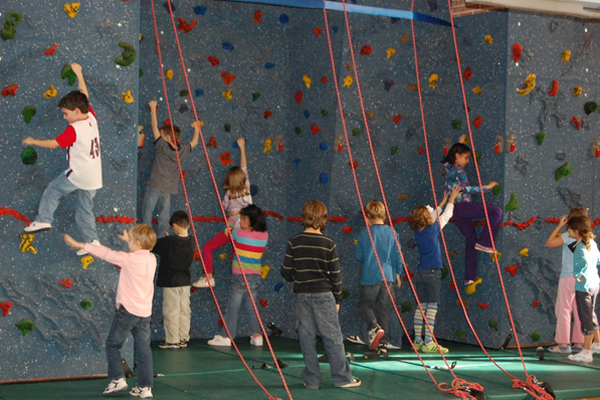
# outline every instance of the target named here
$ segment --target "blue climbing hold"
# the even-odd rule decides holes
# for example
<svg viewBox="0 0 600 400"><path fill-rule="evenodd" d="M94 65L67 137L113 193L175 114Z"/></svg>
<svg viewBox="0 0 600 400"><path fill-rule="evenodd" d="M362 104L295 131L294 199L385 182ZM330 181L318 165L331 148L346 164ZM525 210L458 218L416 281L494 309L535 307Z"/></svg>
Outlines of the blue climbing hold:
<svg viewBox="0 0 600 400"><path fill-rule="evenodd" d="M250 186L250 190L251 196L256 196L258 192L258 187L256 185L252 184Z"/></svg>
<svg viewBox="0 0 600 400"><path fill-rule="evenodd" d="M222 45L223 50L232 51L234 48L233 44L229 42L223 42Z"/></svg>
<svg viewBox="0 0 600 400"><path fill-rule="evenodd" d="M199 97L204 95L204 90L202 89L196 89L195 93L195 97Z"/></svg>
<svg viewBox="0 0 600 400"><path fill-rule="evenodd" d="M239 144L238 146L237 141L234 141L232 145L232 146L234 149L239 148Z"/></svg>
<svg viewBox="0 0 600 400"><path fill-rule="evenodd" d="M207 11L207 7L203 6L196 6L192 8L194 9L193 10L196 15L205 15L206 11Z"/></svg>
<svg viewBox="0 0 600 400"><path fill-rule="evenodd" d="M319 146L322 151L323 151L327 150L329 146L328 147L328 143L324 142L321 142Z"/></svg>
<svg viewBox="0 0 600 400"><path fill-rule="evenodd" d="M294 159L293 162L295 167L298 168L302 160L300 159Z"/></svg>
<svg viewBox="0 0 600 400"><path fill-rule="evenodd" d="M281 282L279 283L274 286L274 290L277 292L281 292L280 291L284 285L284 284L285 283Z"/></svg>
<svg viewBox="0 0 600 400"><path fill-rule="evenodd" d="M337 27L339 26L335 25L330 28L332 29L334 33L337 33L339 28Z"/></svg>
<svg viewBox="0 0 600 400"><path fill-rule="evenodd" d="M309 110L305 110L304 112L304 116L306 119L310 118L310 114Z"/></svg>
<svg viewBox="0 0 600 400"><path fill-rule="evenodd" d="M176 12L176 7L174 3L169 1L167 1L163 3L163 5L169 12L169 8L174 12L175 10ZM169 2L170 3L170 7L169 6Z"/></svg>
<svg viewBox="0 0 600 400"><path fill-rule="evenodd" d="M289 21L289 16L285 14L281 14L279 17L279 19L280 23L285 24L287 24Z"/></svg>
<svg viewBox="0 0 600 400"><path fill-rule="evenodd" d="M319 181L324 184L328 182L328 174L326 173L321 173L319 176Z"/></svg>
<svg viewBox="0 0 600 400"><path fill-rule="evenodd" d="M265 70L266 69L271 69L276 67L276 64L275 63L271 63L269 62L264 65Z"/></svg>

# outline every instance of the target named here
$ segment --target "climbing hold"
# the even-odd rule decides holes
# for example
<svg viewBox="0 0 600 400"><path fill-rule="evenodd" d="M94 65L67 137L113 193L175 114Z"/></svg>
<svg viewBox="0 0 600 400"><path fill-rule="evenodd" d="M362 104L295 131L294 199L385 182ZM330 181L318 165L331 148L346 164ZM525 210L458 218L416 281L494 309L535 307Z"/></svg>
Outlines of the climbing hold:
<svg viewBox="0 0 600 400"><path fill-rule="evenodd" d="M272 143L272 139L266 139L264 142L264 148L263 153L269 154L271 153Z"/></svg>
<svg viewBox="0 0 600 400"><path fill-rule="evenodd" d="M69 64L65 64L62 69L61 72L61 79L68 79L68 84L70 85L74 85L77 79L76 75L75 74L72 70L70 65Z"/></svg>
<svg viewBox="0 0 600 400"><path fill-rule="evenodd" d="M42 94L43 97L48 99L56 97L57 93L57 91L53 85L50 85L47 91Z"/></svg>
<svg viewBox="0 0 600 400"><path fill-rule="evenodd" d="M356 128L352 130L352 134L353 136L357 136L361 134L361 130L360 128Z"/></svg>
<svg viewBox="0 0 600 400"><path fill-rule="evenodd" d="M310 118L310 114L309 110L305 110L303 113L303 114L306 119Z"/></svg>
<svg viewBox="0 0 600 400"><path fill-rule="evenodd" d="M595 101L590 101L586 103L585 102L584 109L585 113L588 115L597 110L598 106L598 103Z"/></svg>
<svg viewBox="0 0 600 400"><path fill-rule="evenodd" d="M300 127L296 126L294 129L295 134L299 134L302 133L302 129Z"/></svg>
<svg viewBox="0 0 600 400"><path fill-rule="evenodd" d="M311 86L311 79L308 75L304 74L302 77L302 79L307 88L310 88Z"/></svg>
<svg viewBox="0 0 600 400"><path fill-rule="evenodd" d="M59 283L65 287L65 288L70 289L71 289L72 283L73 285L73 280L71 280L67 278L63 278Z"/></svg>
<svg viewBox="0 0 600 400"><path fill-rule="evenodd" d="M348 162L349 166L350 166L354 169L356 169L359 163L357 162L359 161L354 161L352 162Z"/></svg>
<svg viewBox="0 0 600 400"><path fill-rule="evenodd" d="M488 303L478 302L477 301L477 305L482 309L486 309L488 307Z"/></svg>
<svg viewBox="0 0 600 400"><path fill-rule="evenodd" d="M494 320L490 319L492 320L489 320L488 325L489 327L498 331L498 322Z"/></svg>
<svg viewBox="0 0 600 400"><path fill-rule="evenodd" d="M569 50L565 50L562 55L562 61L564 62L568 62L570 61L571 51Z"/></svg>
<svg viewBox="0 0 600 400"><path fill-rule="evenodd" d="M128 92L123 92L122 94L122 98L125 103L131 103L135 100L134 99L132 95L130 90L126 91Z"/></svg>
<svg viewBox="0 0 600 400"><path fill-rule="evenodd" d="M21 113L21 115L23 115L25 124L29 124L30 123L33 117L36 113L37 111L36 107L32 106L26 106Z"/></svg>
<svg viewBox="0 0 600 400"><path fill-rule="evenodd" d="M443 264L443 266L441 274L441 279L443 280L448 275L449 271L449 269L447 265L445 264Z"/></svg>
<svg viewBox="0 0 600 400"><path fill-rule="evenodd" d="M328 82L328 78L327 76L323 76L321 79L322 84L323 83L327 83Z"/></svg>
<svg viewBox="0 0 600 400"><path fill-rule="evenodd" d="M393 122L396 124L400 123L399 122L402 118L402 116L398 114L393 117Z"/></svg>
<svg viewBox="0 0 600 400"><path fill-rule="evenodd" d="M21 155L21 159L23 164L26 165L35 165L38 156L36 151L35 148L31 147L27 147L22 151Z"/></svg>
<svg viewBox="0 0 600 400"><path fill-rule="evenodd" d="M297 158L293 160L293 163L296 168L299 168L300 164L302 160Z"/></svg>
<svg viewBox="0 0 600 400"><path fill-rule="evenodd" d="M523 47L523 46L517 43L514 43L512 47L513 60L516 64L520 59L522 55Z"/></svg>
<svg viewBox="0 0 600 400"><path fill-rule="evenodd" d="M233 162L233 161L229 152L225 152L220 156L220 160L221 160L223 166L227 166L229 164Z"/></svg>
<svg viewBox="0 0 600 400"><path fill-rule="evenodd" d="M323 31L321 28L317 27L316 28L315 26L314 31L315 34L318 38L320 35Z"/></svg>
<svg viewBox="0 0 600 400"><path fill-rule="evenodd" d="M275 68L276 66L276 64L271 62L267 62L266 64L265 62L264 68L268 70L271 69Z"/></svg>
<svg viewBox="0 0 600 400"><path fill-rule="evenodd" d="M87 309L91 308L93 304L91 300L87 299L83 300L82 300L80 304L83 309Z"/></svg>
<svg viewBox="0 0 600 400"><path fill-rule="evenodd" d="M321 112L322 117L327 117L329 113L328 110L324 109L322 109Z"/></svg>
<svg viewBox="0 0 600 400"><path fill-rule="evenodd" d="M351 293L349 289L343 288L341 294L341 298L344 299L344 300L349 298Z"/></svg>
<svg viewBox="0 0 600 400"><path fill-rule="evenodd" d="M22 333L23 337L29 333L34 330L35 326L34 322L28 319L24 319L19 322L19 323L15 325Z"/></svg>
<svg viewBox="0 0 600 400"><path fill-rule="evenodd" d="M300 90L298 90L294 96L294 100L295 99L297 103L301 104L302 102L303 96L303 92Z"/></svg>
<svg viewBox="0 0 600 400"><path fill-rule="evenodd" d="M209 140L210 141L206 143L206 147L211 147L218 148L218 144L216 138L217 137L211 136Z"/></svg>
<svg viewBox="0 0 600 400"><path fill-rule="evenodd" d="M390 149L391 151L391 155L395 155L398 152L399 148L398 146L394 146Z"/></svg>
<svg viewBox="0 0 600 400"><path fill-rule="evenodd" d="M465 287L465 293L471 295L475 293L477 288L476 289L477 285L482 283L482 279L478 277L478 278L475 279L473 283L470 284Z"/></svg>
<svg viewBox="0 0 600 400"><path fill-rule="evenodd" d="M581 128L581 121L575 116L573 116L572 120L570 122L576 125L577 130L580 130Z"/></svg>
<svg viewBox="0 0 600 400"><path fill-rule="evenodd" d="M257 22L258 24L262 24L262 15L263 15L262 11L258 10L256 12L255 10L253 21L251 22Z"/></svg>
<svg viewBox="0 0 600 400"><path fill-rule="evenodd" d="M542 145L545 138L547 134L545 133L547 132L540 132L540 133L536 135L536 138L538 145Z"/></svg>
<svg viewBox="0 0 600 400"><path fill-rule="evenodd" d="M193 10L196 15L200 15L204 16L206 14L207 8L208 7L202 6L197 6L193 7Z"/></svg>
<svg viewBox="0 0 600 400"><path fill-rule="evenodd" d="M468 335L467 334L464 330L460 329L458 329L457 332L457 336L459 340L463 340L467 339Z"/></svg>
<svg viewBox="0 0 600 400"><path fill-rule="evenodd" d="M232 100L232 96L233 88L230 88L230 89L222 93L226 100L230 101Z"/></svg>
<svg viewBox="0 0 600 400"><path fill-rule="evenodd" d="M177 30L181 31L185 34L191 32L198 22L194 20L190 23L188 23L185 19L178 17L179 24L176 29Z"/></svg>
<svg viewBox="0 0 600 400"><path fill-rule="evenodd" d="M262 307L266 307L268 304L268 300L264 299L259 299L259 303Z"/></svg>
<svg viewBox="0 0 600 400"><path fill-rule="evenodd" d="M424 154L424 150L423 148L419 146L418 148L417 146L417 151L419 155L420 155Z"/></svg>
<svg viewBox="0 0 600 400"><path fill-rule="evenodd" d="M404 313L409 312L412 310L412 306L410 302L409 301L405 301L400 304L401 306L401 312Z"/></svg>
<svg viewBox="0 0 600 400"><path fill-rule="evenodd" d="M222 253L218 256L223 260L225 260L227 257L227 253Z"/></svg>
<svg viewBox="0 0 600 400"><path fill-rule="evenodd" d="M285 285L283 284L285 283L281 282L274 285L274 289L276 292L280 292L281 288Z"/></svg>
<svg viewBox="0 0 600 400"><path fill-rule="evenodd" d="M80 3L69 3L71 4L67 4L63 5L63 10L67 13L70 18L74 18L77 15L79 7L80 7Z"/></svg>
<svg viewBox="0 0 600 400"><path fill-rule="evenodd" d="M528 257L528 255L529 249L527 248L523 248L519 253L520 256Z"/></svg>
<svg viewBox="0 0 600 400"><path fill-rule="evenodd" d="M344 227L342 227L342 230L344 234L348 234L352 232L352 227L348 226Z"/></svg>
<svg viewBox="0 0 600 400"><path fill-rule="evenodd" d="M220 61L217 57L211 56L210 55L207 59L213 68L214 67L217 65L220 65Z"/></svg>
<svg viewBox="0 0 600 400"><path fill-rule="evenodd" d="M362 46L360 53L360 55L370 55L372 51L372 50L371 46L367 44L367 45Z"/></svg>
<svg viewBox="0 0 600 400"><path fill-rule="evenodd" d="M505 271L509 273L511 276L515 276L517 272L517 270L521 267L517 264L513 264L515 265L505 267Z"/></svg>
<svg viewBox="0 0 600 400"><path fill-rule="evenodd" d="M16 96L16 91L19 86L15 83L4 88L1 93L3 97L12 96Z"/></svg>
<svg viewBox="0 0 600 400"><path fill-rule="evenodd" d="M122 53L121 58L117 58L113 61L119 65L124 66L128 66L134 63L136 59L136 51L135 47L131 44L126 42L119 42L117 45L123 49Z"/></svg>
<svg viewBox="0 0 600 400"><path fill-rule="evenodd" d="M196 89L195 93L195 97L200 97L204 95L204 90L202 89Z"/></svg>
<svg viewBox="0 0 600 400"><path fill-rule="evenodd" d="M386 79L384 82L384 90L389 93L390 90L393 85L394 87L395 81L392 79ZM409 90L410 88L410 83L409 85Z"/></svg>
<svg viewBox="0 0 600 400"><path fill-rule="evenodd" d="M559 87L559 83L557 80L553 80L551 89L549 91L550 96L556 96L558 93Z"/></svg>
<svg viewBox="0 0 600 400"><path fill-rule="evenodd" d="M345 77L343 81L344 81L343 87L350 87L352 85L353 81L353 77L349 75Z"/></svg>
<svg viewBox="0 0 600 400"><path fill-rule="evenodd" d="M470 304L470 301L468 300L458 300L458 298L455 302L456 305L460 307L468 308Z"/></svg>
<svg viewBox="0 0 600 400"><path fill-rule="evenodd" d="M502 187L498 185L496 186L492 189L492 190L495 195L499 195L501 191Z"/></svg>
<svg viewBox="0 0 600 400"><path fill-rule="evenodd" d="M467 67L463 73L463 77L465 81L471 80L470 79L472 75L472 71L471 67Z"/></svg>
<svg viewBox="0 0 600 400"><path fill-rule="evenodd" d="M269 117L273 115L273 112L269 110L267 110L263 113L263 117L264 119L268 119Z"/></svg>
<svg viewBox="0 0 600 400"><path fill-rule="evenodd" d="M222 48L227 51L232 51L234 48L233 44L229 42L222 42Z"/></svg>
<svg viewBox="0 0 600 400"><path fill-rule="evenodd" d="M90 264L94 262L94 258L90 255L84 255L80 260L82 264L82 269L87 269L87 268Z"/></svg>
<svg viewBox="0 0 600 400"><path fill-rule="evenodd" d="M225 71L222 71L221 74L223 80L226 86L232 83L235 80L236 76Z"/></svg>
<svg viewBox="0 0 600 400"><path fill-rule="evenodd" d="M319 145L320 150L325 151L328 149L328 145L327 142L321 142Z"/></svg>
<svg viewBox="0 0 600 400"><path fill-rule="evenodd" d="M567 162L562 166L558 168L555 172L555 181L557 181L557 182L561 179L571 174L573 168L570 162Z"/></svg>
<svg viewBox="0 0 600 400"><path fill-rule="evenodd" d="M32 243L35 237L35 234L30 233L28 234L18 234L21 239L21 243L19 247L19 250L23 253L27 251L29 251L33 253L33 254L37 254L37 250L32 246Z"/></svg>
<svg viewBox="0 0 600 400"><path fill-rule="evenodd" d="M405 35L402 35L400 39L402 44L405 45L406 45L409 40L409 35L407 34L403 34Z"/></svg>
<svg viewBox="0 0 600 400"><path fill-rule="evenodd" d="M283 24L287 24L289 21L289 16L285 14L281 13L279 17L279 22Z"/></svg>
<svg viewBox="0 0 600 400"><path fill-rule="evenodd" d="M536 331L532 333L531 338L534 342L538 342L541 338L541 333L537 331Z"/></svg>
<svg viewBox="0 0 600 400"><path fill-rule="evenodd" d="M262 279L266 279L267 276L271 269L269 265L263 265L260 270L261 272L261 277Z"/></svg>
<svg viewBox="0 0 600 400"><path fill-rule="evenodd" d="M474 94L479 95L481 94L483 90L480 86L477 86L473 88L472 91Z"/></svg>
<svg viewBox="0 0 600 400"><path fill-rule="evenodd" d="M259 99L261 95L259 92L254 92L252 95L252 101L255 101Z"/></svg>
<svg viewBox="0 0 600 400"><path fill-rule="evenodd" d="M317 134L322 128L318 126L314 123L313 123L310 128L311 132L313 135L317 135Z"/></svg>
<svg viewBox="0 0 600 400"><path fill-rule="evenodd" d="M406 193L402 194L401 193L398 197L397 195L397 200L399 201L403 201L408 199L409 197L410 196Z"/></svg>
<svg viewBox="0 0 600 400"><path fill-rule="evenodd" d="M533 300L532 307L533 308L535 308L541 303L540 300L535 300L534 302Z"/></svg>
<svg viewBox="0 0 600 400"><path fill-rule="evenodd" d="M482 124L483 120L481 116L477 116L473 121L473 125L477 128L480 128L481 124Z"/></svg>
<svg viewBox="0 0 600 400"><path fill-rule="evenodd" d="M224 123L224 128L225 132L230 132L231 130L231 124L227 123L225 125Z"/></svg>
<svg viewBox="0 0 600 400"><path fill-rule="evenodd" d="M475 158L477 162L479 162L481 158L482 154L481 151L476 151L475 154Z"/></svg>
<svg viewBox="0 0 600 400"><path fill-rule="evenodd" d="M57 48L57 44L55 42L50 48L46 49L43 53L46 55L50 55L55 54Z"/></svg>
<svg viewBox="0 0 600 400"><path fill-rule="evenodd" d="M326 173L321 173L319 176L319 181L324 184L328 182L328 174Z"/></svg>
<svg viewBox="0 0 600 400"><path fill-rule="evenodd" d="M574 96L580 96L582 93L582 87L580 86L576 86L574 89Z"/></svg>
<svg viewBox="0 0 600 400"><path fill-rule="evenodd" d="M520 208L518 200L516 194L513 192L511 195L509 202L507 203L505 207L505 211L511 211L516 210Z"/></svg>
<svg viewBox="0 0 600 400"><path fill-rule="evenodd" d="M18 12L12 11L7 14L6 20L4 23L4 27L0 33L0 37L4 40L14 39L16 32L15 27L20 23L22 19L22 15Z"/></svg>
<svg viewBox="0 0 600 400"><path fill-rule="evenodd" d="M182 97L185 97L189 95L189 91L186 89L182 89L184 90L181 90L179 94L181 98Z"/></svg>
<svg viewBox="0 0 600 400"><path fill-rule="evenodd" d="M433 89L437 88L436 87L437 82L439 78L438 74L434 73L429 78L429 86Z"/></svg>
<svg viewBox="0 0 600 400"><path fill-rule="evenodd" d="M451 123L452 127L457 130L461 130L462 126L462 122L458 120L452 120Z"/></svg>
<svg viewBox="0 0 600 400"><path fill-rule="evenodd" d="M393 48L388 48L386 51L386 58L388 59L392 56L396 54L396 50Z"/></svg>
<svg viewBox="0 0 600 400"><path fill-rule="evenodd" d="M493 44L493 38L490 34L486 34L484 37L485 42L488 44Z"/></svg>
<svg viewBox="0 0 600 400"><path fill-rule="evenodd" d="M13 302L11 301L8 301L0 303L0 308L2 311L2 315L3 317L8 315L10 309L13 305Z"/></svg>
<svg viewBox="0 0 600 400"><path fill-rule="evenodd" d="M499 262L502 256L502 254L501 252L498 252L494 253L490 253L489 255L493 262Z"/></svg>
<svg viewBox="0 0 600 400"><path fill-rule="evenodd" d="M346 68L349 72L350 71L355 67L352 66L354 65L346 62L346 64L345 62Z"/></svg>
<svg viewBox="0 0 600 400"><path fill-rule="evenodd" d="M518 94L522 96L529 94L535 87L536 85L536 75L534 74L529 74L524 83L525 88L521 89L518 89Z"/></svg>

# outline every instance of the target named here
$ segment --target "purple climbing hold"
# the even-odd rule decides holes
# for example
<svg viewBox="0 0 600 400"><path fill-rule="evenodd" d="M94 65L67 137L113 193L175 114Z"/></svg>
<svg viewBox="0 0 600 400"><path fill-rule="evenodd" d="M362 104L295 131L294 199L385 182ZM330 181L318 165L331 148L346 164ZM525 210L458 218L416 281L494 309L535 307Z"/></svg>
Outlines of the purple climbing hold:
<svg viewBox="0 0 600 400"><path fill-rule="evenodd" d="M396 82L392 79L386 79L384 82L384 88L386 92L389 92L391 88L395 83Z"/></svg>

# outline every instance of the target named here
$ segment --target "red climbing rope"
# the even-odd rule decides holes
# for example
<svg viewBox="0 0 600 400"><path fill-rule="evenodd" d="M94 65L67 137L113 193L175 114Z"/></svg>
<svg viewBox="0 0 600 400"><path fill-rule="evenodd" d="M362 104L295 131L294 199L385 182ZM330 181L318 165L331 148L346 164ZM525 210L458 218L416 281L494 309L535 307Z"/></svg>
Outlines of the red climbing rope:
<svg viewBox="0 0 600 400"><path fill-rule="evenodd" d="M218 312L228 336L230 338L235 350L243 364L258 385L269 397L269 399L275 399L261 383L251 369L242 355L237 345L228 328L214 291L209 281L209 289L214 300ZM199 122L197 111L191 93L191 88L189 82L186 68L175 24L171 2L167 2L170 16L176 41L182 68L190 98L195 120L198 125ZM173 121L169 103L161 52L156 19L154 0L151 1L159 65L167 109L170 121ZM269 339L261 319L252 294L248 289L248 293L275 365L283 382L286 391L290 400L293 399L281 370L278 360L276 358ZM207 161L213 184L219 203L220 208L224 219L227 220L227 216L223 207L222 202L212 166L207 150L201 128L198 126L203 149ZM175 146L183 190L189 215L193 215L192 213L178 150ZM193 234L197 249L200 249L196 230L194 224L191 224ZM240 265L242 264L232 240L233 250ZM198 252L205 274L206 272L206 266L200 252ZM249 287L244 271L241 269L242 274L247 288ZM172 128L172 134L174 139L174 132Z"/></svg>

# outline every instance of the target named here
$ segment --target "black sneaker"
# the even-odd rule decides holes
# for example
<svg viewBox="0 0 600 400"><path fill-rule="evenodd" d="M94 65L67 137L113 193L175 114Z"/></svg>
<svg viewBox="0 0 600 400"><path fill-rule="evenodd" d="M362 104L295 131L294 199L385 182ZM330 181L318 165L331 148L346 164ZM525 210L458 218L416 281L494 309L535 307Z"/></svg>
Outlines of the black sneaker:
<svg viewBox="0 0 600 400"><path fill-rule="evenodd" d="M158 347L162 349L178 349L182 346L178 343L170 343L164 342L158 345Z"/></svg>
<svg viewBox="0 0 600 400"><path fill-rule="evenodd" d="M346 384L338 386L338 387L343 388L351 388L361 386L361 381L359 378L353 377L353 380L350 382Z"/></svg>
<svg viewBox="0 0 600 400"><path fill-rule="evenodd" d="M188 341L183 339L179 342L179 347L182 348L187 348L188 346Z"/></svg>
<svg viewBox="0 0 600 400"><path fill-rule="evenodd" d="M385 333L383 329L378 325L375 326L375 327L370 330L369 330L368 334L369 338L369 348L370 350L374 350L379 346L379 342L384 335Z"/></svg>
<svg viewBox="0 0 600 400"><path fill-rule="evenodd" d="M350 335L346 337L346 340L356 344L366 345L366 343L361 339L359 335Z"/></svg>

